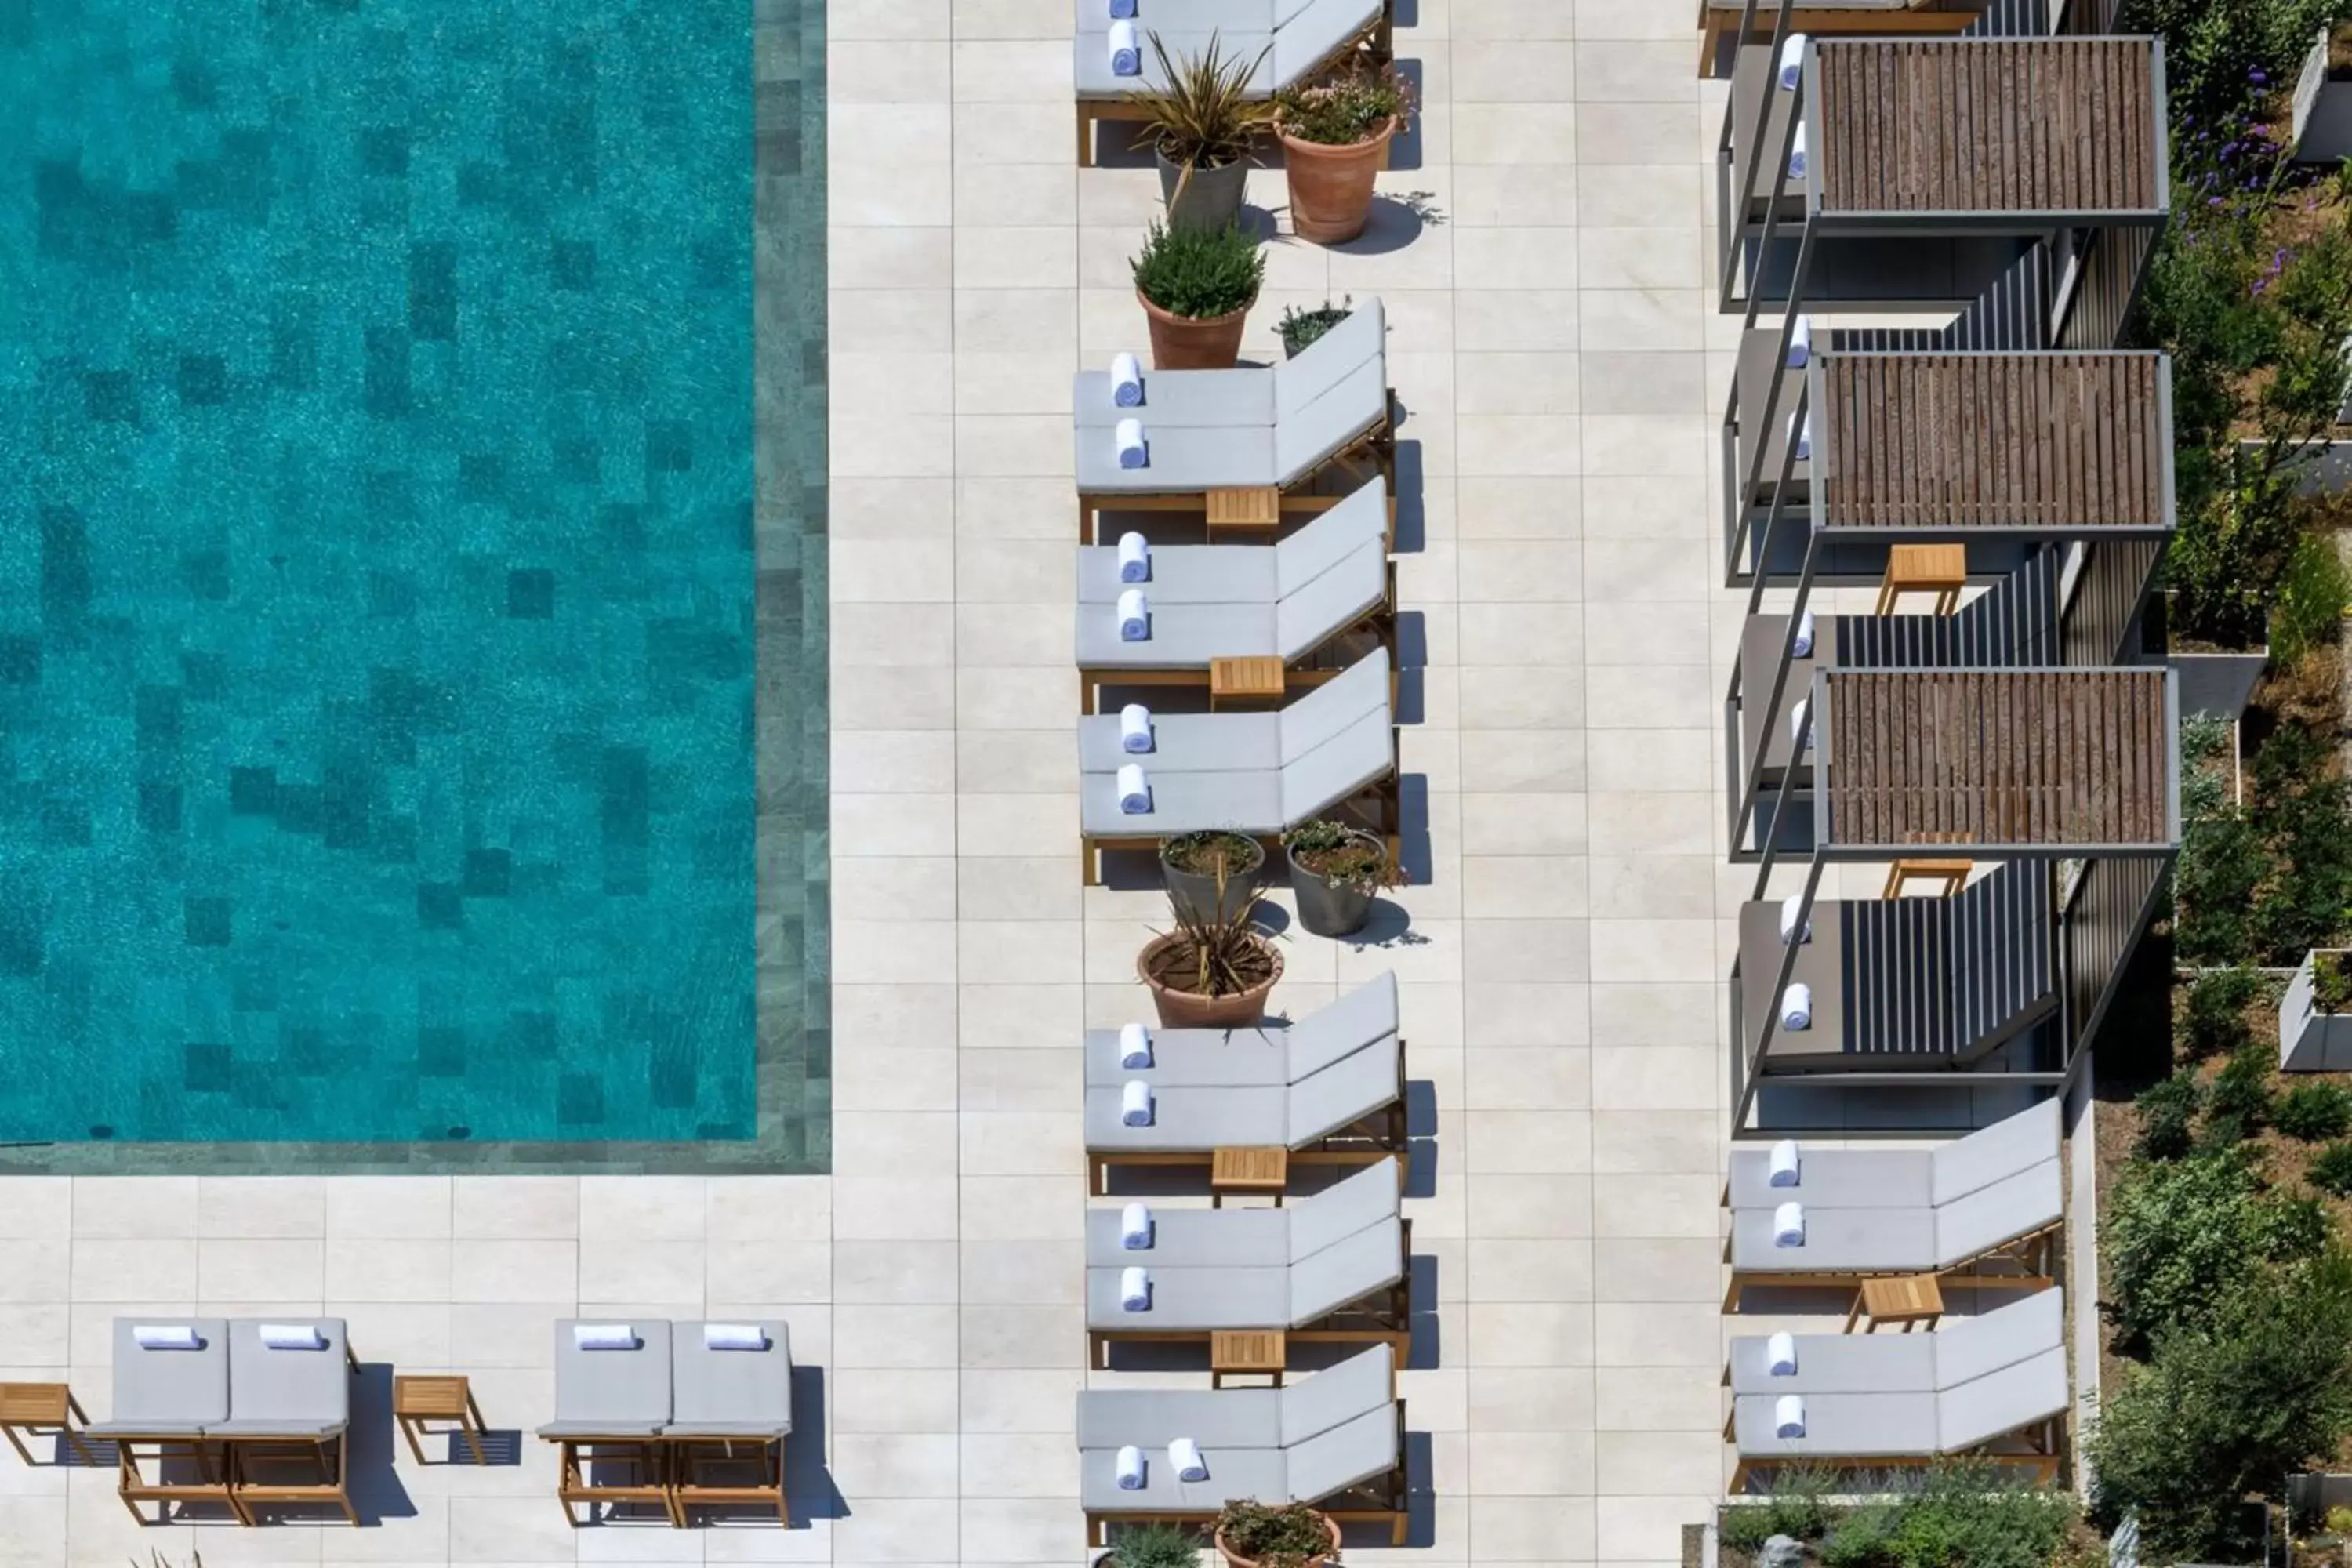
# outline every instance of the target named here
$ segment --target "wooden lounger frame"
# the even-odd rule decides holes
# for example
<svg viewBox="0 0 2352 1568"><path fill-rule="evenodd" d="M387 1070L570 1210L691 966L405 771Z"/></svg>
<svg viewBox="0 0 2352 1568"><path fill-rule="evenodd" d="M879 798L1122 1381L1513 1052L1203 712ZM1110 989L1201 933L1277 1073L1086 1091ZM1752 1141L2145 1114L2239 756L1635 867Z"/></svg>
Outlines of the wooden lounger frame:
<svg viewBox="0 0 2352 1568"><path fill-rule="evenodd" d="M2063 1223L2061 1219L1990 1248L1946 1269L1924 1270L1896 1268L1811 1272L1732 1271L1721 1310L1727 1314L1738 1310L1743 1288L1748 1285L1811 1288L1856 1287L1864 1279L1932 1272L1940 1279L1953 1279L1979 1289L2011 1289L2034 1292L2053 1286ZM2021 1267L2022 1273L1985 1273L1983 1266L1999 1260ZM1723 1261L1730 1263L1730 1242L1725 1238Z"/></svg>
<svg viewBox="0 0 2352 1568"><path fill-rule="evenodd" d="M1095 166L1096 125L1101 121L1140 122L1149 117L1129 96L1113 99L1076 99L1076 150L1079 167ZM1310 79L1338 65L1345 57L1360 49L1370 63L1382 66L1393 62L1393 0L1383 0L1381 13L1370 26L1351 37L1316 65L1301 80Z"/></svg>
<svg viewBox="0 0 2352 1568"><path fill-rule="evenodd" d="M658 1436L631 1434L604 1436L575 1436L547 1439L560 1445L562 1460L557 1496L569 1523L575 1528L596 1521L597 1505L655 1504L660 1506L672 1527L683 1528L685 1522L671 1479L671 1445ZM586 1450L604 1450L603 1462L629 1464L636 1468L640 1478L633 1482L615 1485L592 1483L586 1466L600 1457ZM585 1521L574 1514L574 1505L585 1506L589 1514Z"/></svg>
<svg viewBox="0 0 2352 1568"><path fill-rule="evenodd" d="M1364 1166L1388 1158L1399 1163L1399 1179L1403 1180L1402 1165L1409 1152L1404 1042L1400 1037L1395 1099L1317 1142L1289 1151L1288 1163L1292 1170L1306 1165ZM1108 1172L1118 1167L1208 1168L1213 1162L1213 1151L1087 1151L1089 1194L1103 1196Z"/></svg>
<svg viewBox="0 0 2352 1568"><path fill-rule="evenodd" d="M1377 472L1389 487L1386 544L1393 551L1396 510L1395 451L1394 430L1397 403L1393 388L1386 388L1381 415L1370 427L1347 442L1284 489L1279 508L1286 516L1328 511L1347 496L1297 491L1335 469L1360 483ZM1205 506L1205 489L1158 492L1097 491L1076 490L1079 542L1083 544L1097 543L1100 511L1199 511Z"/></svg>
<svg viewBox="0 0 2352 1568"><path fill-rule="evenodd" d="M1409 1528L1409 1482L1403 1456L1406 1451L1405 1401L1395 1399L1399 1462L1391 1471L1315 1502L1315 1506L1339 1524L1384 1524L1389 1528L1391 1546L1404 1546ZM1110 1544L1108 1531L1111 1525L1166 1524L1206 1531L1216 1522L1217 1512L1155 1513L1106 1513L1090 1510L1085 1513L1089 1546L1105 1548Z"/></svg>
<svg viewBox="0 0 2352 1568"><path fill-rule="evenodd" d="M1956 1455L1908 1455L1857 1457L1805 1455L1738 1459L1726 1494L1737 1499L1754 1475L1787 1466L1848 1471L1865 1471L1926 1468ZM1982 1446L1965 1451L1966 1456L2000 1466L2024 1469L2038 1485L2054 1485L2059 1477L2062 1454L2061 1416L2047 1417L2003 1436L2023 1436L2032 1449L2028 1453L1989 1452Z"/></svg>
<svg viewBox="0 0 2352 1568"><path fill-rule="evenodd" d="M682 1526L690 1522L692 1510L698 1507L728 1506L773 1507L779 1521L789 1529L790 1521L785 1489L786 1438L730 1437L701 1436L666 1438L672 1450L671 1488L675 1501L673 1522ZM696 1479L698 1463L753 1464L758 1480L741 1484L704 1484ZM720 1450L716 1456L698 1452L709 1449Z"/></svg>
<svg viewBox="0 0 2352 1568"><path fill-rule="evenodd" d="M1409 1355L1411 1343L1410 1259L1412 1255L1412 1220L1402 1219L1401 1249L1406 1266L1396 1281L1339 1308L1303 1328L1281 1330L1289 1343L1389 1343L1401 1363ZM1088 1365L1097 1370L1108 1370L1108 1350L1113 1343L1208 1343L1213 1330L1137 1331L1088 1329Z"/></svg>
<svg viewBox="0 0 2352 1568"><path fill-rule="evenodd" d="M184 1434L105 1434L98 1436L115 1445L118 1468L118 1495L141 1525L171 1523L173 1504L217 1503L228 1509L241 1526L255 1523L235 1496L231 1482L231 1463L225 1441ZM141 1468L141 1447L152 1447L151 1457L159 1467L177 1454L193 1459L203 1479L193 1482L148 1481ZM156 1503L159 1511L152 1521L142 1512L141 1503Z"/></svg>
<svg viewBox="0 0 2352 1568"><path fill-rule="evenodd" d="M1900 11L1799 4L1790 14L1790 30L1817 36L1955 36L1978 20L1987 6L1982 1L1968 8L1948 9L1928 0L1929 9L1916 5ZM1698 25L1702 32L1697 74L1703 79L1712 76L1721 38L1739 32L1739 12L1717 8L1706 0L1700 0ZM1756 0L1760 33L1778 16L1779 0Z"/></svg>
<svg viewBox="0 0 2352 1568"><path fill-rule="evenodd" d="M349 1428L329 1438L307 1435L237 1436L228 1439L228 1479L232 1501L243 1523L254 1524L254 1507L332 1503L354 1527L362 1522L349 1497ZM312 1462L322 1479L310 1483L258 1480L248 1474L248 1467L257 1463L267 1465L297 1458ZM357 1376L361 1368L347 1337L344 1355L350 1375Z"/></svg>

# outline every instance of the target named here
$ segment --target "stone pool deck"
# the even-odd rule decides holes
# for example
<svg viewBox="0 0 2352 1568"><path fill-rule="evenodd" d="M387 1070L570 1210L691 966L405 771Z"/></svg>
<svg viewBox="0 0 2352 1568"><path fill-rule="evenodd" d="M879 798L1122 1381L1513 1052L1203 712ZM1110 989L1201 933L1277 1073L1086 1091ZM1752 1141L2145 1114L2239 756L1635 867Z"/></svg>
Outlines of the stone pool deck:
<svg viewBox="0 0 2352 1568"><path fill-rule="evenodd" d="M376 1527L135 1530L103 1472L0 1464L0 1568L203 1554L210 1563L753 1562L1076 1563L1084 1560L1071 1424L1075 1391L1153 1374L1085 1370L1077 1031L1137 1014L1132 957L1163 907L1150 890L1079 885L1072 739L1069 373L1143 342L1124 266L1158 203L1148 166L1073 167L1067 0L839 0L829 16L834 1174L827 1178L19 1179L0 1208L0 1377L69 1377L90 1411L107 1410L106 1323L123 1310L341 1312L364 1361L357 1489ZM1411 1202L1422 1321L1406 1394L1418 1493L1412 1545L1350 1550L1349 1562L1670 1563L1722 1486L1717 1191L1723 1145L1722 975L1738 877L1721 864L1715 737L1738 601L1717 584L1711 434L1734 324L1712 310L1705 172L1720 89L1696 80L1689 10L1655 0L1402 0L1397 48L1424 98L1370 235L1337 250L1276 238L1250 346L1263 357L1284 305L1380 295L1399 398L1408 794L1421 877L1367 944L1293 936L1276 1009L1296 1013L1386 967L1401 978L1420 1154ZM553 1500L553 1455L526 1435L550 1410L549 1320L572 1314L782 1315L822 1400L799 1411L793 1530L566 1529ZM470 1373L508 1464L417 1467L388 1432L384 1366ZM1254 203L1280 216L1282 174L1254 175Z"/></svg>

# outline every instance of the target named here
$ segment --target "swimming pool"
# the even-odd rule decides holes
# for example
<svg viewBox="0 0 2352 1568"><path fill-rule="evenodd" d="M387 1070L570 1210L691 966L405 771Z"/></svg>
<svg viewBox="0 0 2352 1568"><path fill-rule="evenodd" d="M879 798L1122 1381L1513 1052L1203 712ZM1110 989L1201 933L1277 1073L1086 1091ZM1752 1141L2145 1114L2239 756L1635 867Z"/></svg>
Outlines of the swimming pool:
<svg viewBox="0 0 2352 1568"><path fill-rule="evenodd" d="M823 689L820 495L768 505L754 479L754 16L738 1L436 4L426 0L37 0L0 16L0 1142L693 1142L786 1137L788 1162L820 1157L823 1073L822 877ZM790 452L823 447L821 388L760 426L759 471L800 469ZM778 279L796 370L824 320L817 277ZM761 176L801 180L802 147L761 126ZM762 217L822 231L821 190ZM761 26L819 26L809 3L762 8ZM821 81L792 77L794 116L821 111Z"/></svg>

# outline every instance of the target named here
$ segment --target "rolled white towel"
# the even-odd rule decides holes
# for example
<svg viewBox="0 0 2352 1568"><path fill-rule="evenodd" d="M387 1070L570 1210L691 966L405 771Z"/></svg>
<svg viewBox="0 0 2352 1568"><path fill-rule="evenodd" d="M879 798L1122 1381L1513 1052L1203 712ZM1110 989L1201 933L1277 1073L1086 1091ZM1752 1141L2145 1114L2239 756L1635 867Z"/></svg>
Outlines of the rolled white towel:
<svg viewBox="0 0 2352 1568"><path fill-rule="evenodd" d="M1141 469L1149 467L1149 449L1140 420L1131 416L1120 419L1115 428L1115 444L1120 468L1129 470Z"/></svg>
<svg viewBox="0 0 2352 1568"><path fill-rule="evenodd" d="M1784 40L1778 56L1778 84L1781 90L1794 90L1801 81L1803 56L1808 36L1802 32L1791 32Z"/></svg>
<svg viewBox="0 0 2352 1568"><path fill-rule="evenodd" d="M1134 584L1149 581L1150 576L1150 547L1147 539L1139 531L1129 531L1121 534L1117 546L1120 580L1122 584Z"/></svg>
<svg viewBox="0 0 2352 1568"><path fill-rule="evenodd" d="M1152 1125L1154 1109L1153 1097L1150 1086L1140 1079L1129 1079L1123 1086L1121 1100L1121 1119L1124 1125L1131 1127Z"/></svg>
<svg viewBox="0 0 2352 1568"><path fill-rule="evenodd" d="M1144 401L1144 385L1139 360L1133 353L1120 352L1114 356L1109 372L1115 406L1122 407L1141 406ZM1134 0L1111 0L1111 14L1115 19L1133 16ZM1119 8L1122 4L1127 7L1124 11Z"/></svg>
<svg viewBox="0 0 2352 1568"><path fill-rule="evenodd" d="M1150 1281L1148 1270L1139 1266L1130 1266L1122 1269L1120 1279L1120 1298L1122 1310L1130 1312L1141 1312L1149 1310L1150 1303Z"/></svg>
<svg viewBox="0 0 2352 1568"><path fill-rule="evenodd" d="M1114 75L1129 77L1140 75L1140 55L1136 27L1131 20L1120 19L1113 22L1108 32L1107 40L1109 62Z"/></svg>
<svg viewBox="0 0 2352 1568"><path fill-rule="evenodd" d="M1809 984L1803 982L1791 982L1782 995L1780 1020L1782 1027L1792 1032L1801 1032L1810 1029L1811 1019L1811 997Z"/></svg>
<svg viewBox="0 0 2352 1568"><path fill-rule="evenodd" d="M1782 1139L1772 1144L1769 1156L1769 1185L1775 1187L1788 1188L1801 1185L1801 1157L1799 1143L1794 1139Z"/></svg>
<svg viewBox="0 0 2352 1568"><path fill-rule="evenodd" d="M1811 939L1810 921L1801 921L1801 895L1791 894L1781 901L1779 919L1779 932L1783 945L1809 942Z"/></svg>
<svg viewBox="0 0 2352 1568"><path fill-rule="evenodd" d="M1141 1490L1146 1483L1145 1459L1141 1449L1136 1445L1125 1445L1118 1449L1116 1463L1117 1484L1120 1489Z"/></svg>
<svg viewBox="0 0 2352 1568"><path fill-rule="evenodd" d="M1209 1478L1209 1471L1197 1442L1188 1437L1179 1437L1169 1444L1169 1457L1181 1480L1191 1483L1205 1482Z"/></svg>
<svg viewBox="0 0 2352 1568"><path fill-rule="evenodd" d="M1807 177L1808 163L1806 130L1801 119L1796 126L1788 163L1788 174L1790 179L1801 180Z"/></svg>
<svg viewBox="0 0 2352 1568"><path fill-rule="evenodd" d="M1777 1247L1790 1248L1801 1247L1804 1245L1805 1222L1802 1203L1792 1200L1780 1203L1774 1210L1773 1224L1774 1244Z"/></svg>
<svg viewBox="0 0 2352 1568"><path fill-rule="evenodd" d="M319 1351L327 1349L327 1337L316 1323L262 1322L257 1328L257 1337L266 1349Z"/></svg>
<svg viewBox="0 0 2352 1568"><path fill-rule="evenodd" d="M1805 1422L1804 1405L1801 1396L1792 1394L1778 1396L1775 1406L1775 1435L1780 1438L1788 1439L1802 1438L1805 1435Z"/></svg>
<svg viewBox="0 0 2352 1568"><path fill-rule="evenodd" d="M1803 369L1809 362L1811 324L1808 313L1799 312L1795 316L1790 338L1785 358L1785 366L1790 369Z"/></svg>
<svg viewBox="0 0 2352 1568"><path fill-rule="evenodd" d="M717 1351L762 1352L769 1348L770 1342L763 1329L756 1323L705 1322L703 1341L707 1349Z"/></svg>
<svg viewBox="0 0 2352 1568"><path fill-rule="evenodd" d="M1791 650L1793 657L1801 658L1811 658L1814 647L1816 627L1813 611L1809 608L1801 614L1799 619L1796 637Z"/></svg>
<svg viewBox="0 0 2352 1568"><path fill-rule="evenodd" d="M1120 812L1126 815L1147 815L1151 807L1151 793L1144 770L1139 763L1127 763L1119 767L1115 777Z"/></svg>
<svg viewBox="0 0 2352 1568"><path fill-rule="evenodd" d="M134 1324L132 1331L134 1342L141 1349L160 1351L172 1350L195 1351L202 1348L202 1342L195 1327L186 1324Z"/></svg>
<svg viewBox="0 0 2352 1568"><path fill-rule="evenodd" d="M1153 1220L1148 1205L1139 1202L1129 1202L1121 1210L1121 1244L1125 1250L1146 1250L1151 1247L1153 1240Z"/></svg>
<svg viewBox="0 0 2352 1568"><path fill-rule="evenodd" d="M1119 1034L1120 1063L1122 1068L1134 1070L1150 1068L1154 1063L1150 1031L1141 1022L1130 1022L1121 1026Z"/></svg>
<svg viewBox="0 0 2352 1568"><path fill-rule="evenodd" d="M574 1323L573 1328L575 1348L583 1351L633 1350L638 1348L638 1341L630 1323Z"/></svg>
<svg viewBox="0 0 2352 1568"><path fill-rule="evenodd" d="M1122 591L1114 607L1121 641L1135 642L1149 640L1150 629L1149 600L1141 589L1131 587Z"/></svg>
<svg viewBox="0 0 2352 1568"><path fill-rule="evenodd" d="M1789 724L1791 745L1801 749L1810 745L1807 722L1809 715L1809 700L1801 699L1791 707Z"/></svg>
<svg viewBox="0 0 2352 1568"><path fill-rule="evenodd" d="M1798 1369L1794 1335L1787 1331L1777 1331L1769 1336L1767 1351L1768 1373L1773 1376L1793 1376Z"/></svg>
<svg viewBox="0 0 2352 1568"><path fill-rule="evenodd" d="M1130 702L1121 708L1119 715L1119 734L1122 752L1131 754L1146 754L1155 750L1151 713L1147 705Z"/></svg>
<svg viewBox="0 0 2352 1568"><path fill-rule="evenodd" d="M1788 423L1788 439L1796 459L1802 461L1810 460L1811 419L1810 407L1801 414L1792 409Z"/></svg>

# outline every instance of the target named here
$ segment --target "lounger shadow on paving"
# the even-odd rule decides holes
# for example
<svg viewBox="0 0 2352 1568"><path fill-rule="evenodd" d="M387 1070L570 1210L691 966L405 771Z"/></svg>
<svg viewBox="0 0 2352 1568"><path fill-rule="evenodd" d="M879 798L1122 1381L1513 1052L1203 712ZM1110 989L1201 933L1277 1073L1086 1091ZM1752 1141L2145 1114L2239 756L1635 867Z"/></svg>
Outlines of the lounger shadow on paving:
<svg viewBox="0 0 2352 1568"><path fill-rule="evenodd" d="M1390 659L1383 648L1276 712L1228 712L1200 715L1154 714L1154 750L1141 754L1122 751L1118 716L1087 716L1078 720L1082 870L1087 884L1099 880L1099 856L1103 851L1151 849L1165 837L1214 829L1246 835L1266 845L1271 860L1282 833L1309 819L1331 816L1381 837L1392 859L1402 851L1402 805ZM1148 810L1129 813L1123 806L1118 773L1124 763L1140 766L1148 784Z"/></svg>
<svg viewBox="0 0 2352 1568"><path fill-rule="evenodd" d="M1386 487L1373 479L1290 537L1272 545L1160 546L1151 550L1148 581L1121 584L1115 549L1082 545L1077 552L1075 659L1081 679L1082 712L1093 711L1103 686L1210 688L1214 660L1273 658L1284 668L1284 689L1332 679L1361 653L1395 650L1395 577L1384 539ZM1123 590L1139 589L1149 605L1144 637L1126 639L1117 605Z"/></svg>
<svg viewBox="0 0 2352 1568"><path fill-rule="evenodd" d="M1861 1276L1882 1274L1960 1274L1984 1288L2038 1289L2050 1286L2064 1214L2061 1108L2054 1098L1951 1142L1928 1150L1801 1148L1794 1185L1772 1185L1768 1149L1735 1148L1723 1199L1731 1219L1723 1255L1731 1270L1723 1310L1735 1311L1746 1285L1850 1286ZM1802 1245L1776 1244L1776 1212L1790 1202L1801 1206Z"/></svg>
<svg viewBox="0 0 2352 1568"><path fill-rule="evenodd" d="M1261 491L1262 513L1269 527L1284 511L1320 511L1337 503L1328 495L1286 494L1328 472L1383 482L1385 495L1394 490L1394 399L1387 381L1384 310L1377 298L1367 300L1299 354L1272 366L1209 371L1150 370L1143 374L1143 404L1118 407L1107 372L1079 372L1074 385L1074 457L1080 542L1094 542L1099 511L1203 510L1213 491ZM1140 468L1121 467L1116 431L1122 419L1135 418L1144 433L1146 462ZM1392 541L1393 516L1383 505L1382 536Z"/></svg>
<svg viewBox="0 0 2352 1568"><path fill-rule="evenodd" d="M232 1501L242 1520L251 1524L257 1508L318 1505L336 1507L353 1526L362 1522L349 1495L351 1384L360 1370L342 1319L295 1320L289 1327L315 1329L315 1338L308 1347L273 1344L265 1340L261 1320L237 1319L228 1322L229 1412L226 1420L207 1428L207 1436L227 1440Z"/></svg>
<svg viewBox="0 0 2352 1568"><path fill-rule="evenodd" d="M2069 1406L2063 1292L2050 1289L1979 1317L1953 1320L1927 1335L1794 1335L1794 1373L1772 1376L1767 1338L1734 1338L1727 1376L1734 1397L1726 1432L1738 1455L1728 1491L1738 1495L1754 1479L1791 1464L1851 1471L1918 1467L1964 1454L2025 1469L2042 1483L2056 1479L2060 1423ZM1801 1435L1782 1435L1780 1402L1790 1395L1801 1401Z"/></svg>
<svg viewBox="0 0 2352 1568"><path fill-rule="evenodd" d="M625 1325L630 1342L625 1348L585 1349L574 1334L579 1320L559 1320L554 1325L555 1420L537 1429L539 1436L560 1447L559 1499L570 1524L595 1523L599 1509L657 1506L673 1526L682 1523L675 1493L668 1483L668 1454L660 1438L674 1415L671 1326L666 1320L635 1320ZM588 1510L585 1521L573 1512L576 1506Z"/></svg>
<svg viewBox="0 0 2352 1568"><path fill-rule="evenodd" d="M1232 1500L1312 1503L1339 1522L1387 1525L1391 1545L1403 1545L1408 1526L1403 1402L1394 1397L1395 1352L1381 1343L1285 1388L1218 1391L1087 1390L1076 1395L1081 1498L1092 1545L1107 1545L1111 1523L1204 1526ZM1167 1448L1180 1437L1197 1444L1208 1472L1206 1480L1187 1482L1176 1476ZM1141 1449L1145 1465L1142 1488L1122 1489L1117 1476L1118 1449L1129 1445Z"/></svg>
<svg viewBox="0 0 2352 1568"><path fill-rule="evenodd" d="M746 1326L756 1329L759 1344L716 1349L704 1321L679 1321L671 1326L673 1417L664 1429L679 1523L689 1522L693 1509L747 1505L773 1510L780 1522L790 1525L784 1471L786 1444L792 1431L792 1368L787 1324L764 1319Z"/></svg>
<svg viewBox="0 0 2352 1568"><path fill-rule="evenodd" d="M1284 1208L1153 1209L1148 1247L1126 1247L1118 1208L1093 1207L1087 1215L1087 1298L1090 1363L1107 1367L1108 1346L1119 1342L1202 1342L1221 1330L1280 1329L1291 1342L1387 1342L1402 1359L1410 1349L1410 1222L1401 1217L1402 1168L1383 1161ZM1121 1274L1137 1266L1149 1272L1147 1306L1131 1311L1122 1302Z"/></svg>
<svg viewBox="0 0 2352 1568"><path fill-rule="evenodd" d="M1076 0L1073 45L1077 159L1081 167L1094 164L1097 122L1141 121L1146 115L1128 96L1142 86L1163 86L1148 37L1157 32L1172 63L1207 52L1213 34L1220 55L1257 62L1246 96L1261 101L1284 88L1304 82L1353 53L1382 65L1392 58L1393 0L1139 0L1133 23L1140 47L1140 75L1121 77L1113 71L1108 37L1111 21L1107 0Z"/></svg>
<svg viewBox="0 0 2352 1568"><path fill-rule="evenodd" d="M1091 1192L1101 1193L1110 1169L1122 1166L1208 1167L1220 1147L1286 1147L1290 1164L1368 1164L1407 1158L1403 1049L1394 975L1386 973L1286 1030L1153 1030L1153 1067L1097 1082L1091 1041L1084 1116ZM1122 1086L1130 1078L1150 1086L1153 1119L1149 1125L1129 1126L1122 1120Z"/></svg>

